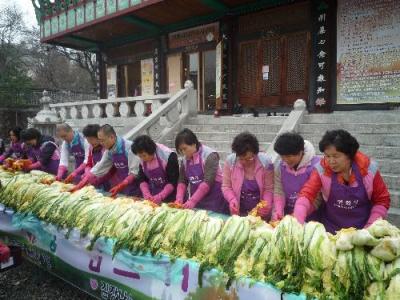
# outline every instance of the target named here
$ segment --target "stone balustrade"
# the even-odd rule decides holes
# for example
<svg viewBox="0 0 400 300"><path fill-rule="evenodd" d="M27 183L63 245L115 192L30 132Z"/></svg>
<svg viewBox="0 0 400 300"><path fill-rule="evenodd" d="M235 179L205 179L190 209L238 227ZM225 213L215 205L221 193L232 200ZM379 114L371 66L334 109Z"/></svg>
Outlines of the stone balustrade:
<svg viewBox="0 0 400 300"><path fill-rule="evenodd" d="M171 97L169 94L158 94L160 95L148 96L129 97L121 98L105 99L85 101L50 104L51 110L58 113L62 120L96 119L120 117L125 118L135 117L142 118L147 110L146 106L150 106L151 111L155 111L165 102Z"/></svg>
<svg viewBox="0 0 400 300"><path fill-rule="evenodd" d="M190 81L185 81L185 87L163 104L154 110L150 116L146 118L124 135L124 138L132 140L139 135L146 134L153 138L155 140L161 143L165 142L168 136L180 128L187 117L197 115L197 103L196 92L193 87L193 83Z"/></svg>

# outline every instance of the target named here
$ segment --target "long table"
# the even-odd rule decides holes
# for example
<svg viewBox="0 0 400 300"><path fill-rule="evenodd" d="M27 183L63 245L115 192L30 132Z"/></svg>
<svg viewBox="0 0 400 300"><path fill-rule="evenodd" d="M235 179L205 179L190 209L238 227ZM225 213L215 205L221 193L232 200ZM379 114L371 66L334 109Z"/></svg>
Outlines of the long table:
<svg viewBox="0 0 400 300"><path fill-rule="evenodd" d="M88 251L89 239L80 237L79 232L73 229L68 238L65 237L65 231L59 230L53 225L44 223L32 215L24 216L0 206L0 240L8 244L21 247L24 256L32 262L94 297L101 299L174 299L244 299L259 300L263 299L274 300L302 300L306 298L300 295L284 294L279 290L269 284L244 278L233 282L229 289L226 289L226 277L216 270L206 271L203 276L201 288L199 282L199 264L192 260L180 259L172 260L168 257L162 256L155 258L149 255L135 255L123 250L118 252L114 258L111 251L113 241L101 238L96 242L92 250Z"/></svg>

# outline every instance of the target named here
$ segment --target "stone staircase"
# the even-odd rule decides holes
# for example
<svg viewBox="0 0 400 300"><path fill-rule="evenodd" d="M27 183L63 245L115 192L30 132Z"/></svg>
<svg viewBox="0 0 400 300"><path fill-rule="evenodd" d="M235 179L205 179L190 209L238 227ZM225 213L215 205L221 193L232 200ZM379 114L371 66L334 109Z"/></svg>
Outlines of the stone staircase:
<svg viewBox="0 0 400 300"><path fill-rule="evenodd" d="M360 144L360 150L373 158L378 162L379 168L383 178L387 185L391 195L391 206L389 218L392 222L400 226L400 111L351 111L349 112L335 112L331 114L313 114L305 115L302 123L299 128L299 133L306 139L312 142L317 149L322 136L326 130L339 129L344 129L348 131L357 138Z"/></svg>
<svg viewBox="0 0 400 300"><path fill-rule="evenodd" d="M182 128L189 128L194 132L202 143L217 150L221 157L221 161L224 161L226 157L231 151L231 143L236 135L244 131L248 131L256 135L260 143L260 150L265 151L272 142L286 117L280 116L272 116L260 115L259 117L245 116L240 117L230 116L224 116L217 118L207 115L199 115L195 117L188 118L186 122L182 126ZM174 141L170 138L166 144L173 149L175 149ZM175 132L172 136L176 136Z"/></svg>

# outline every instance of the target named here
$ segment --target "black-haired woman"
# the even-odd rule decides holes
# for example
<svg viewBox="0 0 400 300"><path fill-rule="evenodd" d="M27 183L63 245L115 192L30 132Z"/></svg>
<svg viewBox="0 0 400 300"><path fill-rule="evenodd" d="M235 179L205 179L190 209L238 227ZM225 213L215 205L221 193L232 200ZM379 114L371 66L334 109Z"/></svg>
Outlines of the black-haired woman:
<svg viewBox="0 0 400 300"><path fill-rule="evenodd" d="M285 215L292 214L297 198L297 196L300 191L309 178L316 164L320 161L320 157L316 155L314 146L309 141L305 141L302 136L297 133L286 132L279 136L275 142L274 146L274 150L280 155L280 159L276 165L274 173L274 207L272 216L272 220L279 220ZM308 218L315 220L317 216L315 215Z"/></svg>
<svg viewBox="0 0 400 300"><path fill-rule="evenodd" d="M136 138L132 144L131 147L132 152L139 157L141 161L137 180L140 182L140 188L144 198L158 204L162 202L168 202L175 200L175 196L176 187L179 176L179 166L177 154L164 145L155 143L148 135L141 135Z"/></svg>
<svg viewBox="0 0 400 300"><path fill-rule="evenodd" d="M230 213L233 215L237 214L243 216L247 215L260 203L264 204L257 208L257 214L263 218L267 218L272 208L273 182L273 165L267 154L259 151L259 143L256 137L252 134L248 132L243 132L235 137L232 144L232 149L233 153L228 156L224 166L222 190L225 198L229 205Z"/></svg>
<svg viewBox="0 0 400 300"><path fill-rule="evenodd" d="M304 222L307 216L315 210L320 204L315 200L318 193L322 192L323 199L320 211L321 215L321 221L328 232L334 233L343 228L355 227L359 229L367 227L379 218L385 218L390 205L390 198L389 193L375 162L359 151L359 143L350 133L344 130L335 130L326 132L319 144L320 151L324 153L324 157L316 166L309 179L301 191L294 209L294 215L300 222Z"/></svg>
<svg viewBox="0 0 400 300"><path fill-rule="evenodd" d="M20 159L24 158L25 153L23 144L21 141L20 135L22 130L20 127L15 127L17 128L10 129L8 132L10 140L10 145L8 149L0 156L0 165L6 159L10 157L14 158L15 159Z"/></svg>
<svg viewBox="0 0 400 300"><path fill-rule="evenodd" d="M42 133L34 128L29 128L21 132L21 138L27 146L28 157L31 161L31 164L25 166L25 171L36 170L40 170L56 175L59 166L60 158L60 152L52 137L40 134Z"/></svg>
<svg viewBox="0 0 400 300"><path fill-rule="evenodd" d="M185 128L176 136L175 145L177 152L184 155L183 162L180 167L180 173L177 190L176 202L182 204L188 209L197 208L208 210L220 213L229 214L228 206L222 194L221 188L222 178L222 171L219 162L219 156L216 151L204 145L199 142L196 135L189 129Z"/></svg>

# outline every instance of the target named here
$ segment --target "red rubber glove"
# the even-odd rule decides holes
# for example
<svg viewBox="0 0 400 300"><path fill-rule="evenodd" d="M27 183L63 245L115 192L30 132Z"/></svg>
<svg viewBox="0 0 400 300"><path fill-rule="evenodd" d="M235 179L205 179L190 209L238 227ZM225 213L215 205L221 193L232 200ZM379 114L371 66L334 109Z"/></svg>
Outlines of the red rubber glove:
<svg viewBox="0 0 400 300"><path fill-rule="evenodd" d="M26 172L28 172L35 169L39 169L41 166L41 165L40 161L35 162L37 163L32 163L32 161L28 160L30 161L25 161L23 166L23 170Z"/></svg>
<svg viewBox="0 0 400 300"><path fill-rule="evenodd" d="M10 257L10 251L9 247L8 247L0 242L0 263L4 263L8 261Z"/></svg>
<svg viewBox="0 0 400 300"><path fill-rule="evenodd" d="M90 172L85 176L83 177L79 183L68 191L72 193L81 189L88 184L92 182L96 179L96 176L92 174Z"/></svg>
<svg viewBox="0 0 400 300"><path fill-rule="evenodd" d="M119 184L111 189L110 188L111 197L115 198L117 194L123 190L130 184L135 180L135 176L132 174L130 174Z"/></svg>

